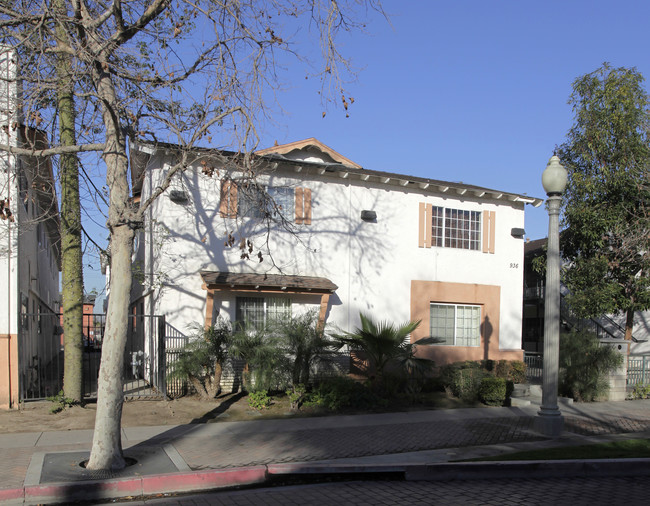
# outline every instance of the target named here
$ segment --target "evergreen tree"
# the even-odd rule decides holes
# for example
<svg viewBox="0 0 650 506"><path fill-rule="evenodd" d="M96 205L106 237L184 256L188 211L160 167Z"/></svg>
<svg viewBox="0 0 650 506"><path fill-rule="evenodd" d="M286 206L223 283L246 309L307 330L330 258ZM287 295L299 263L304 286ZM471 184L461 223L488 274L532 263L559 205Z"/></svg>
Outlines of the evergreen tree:
<svg viewBox="0 0 650 506"><path fill-rule="evenodd" d="M570 291L568 302L577 314L584 317L593 317L609 313L624 313L626 317L626 339L631 339L635 311L650 309L650 219L648 215L650 162L649 127L649 98L643 86L644 77L633 68L613 68L605 64L600 68L575 80L569 103L573 106L575 121L558 153L569 174L564 206L564 230L561 243L562 255L568 262L564 273L565 283Z"/></svg>

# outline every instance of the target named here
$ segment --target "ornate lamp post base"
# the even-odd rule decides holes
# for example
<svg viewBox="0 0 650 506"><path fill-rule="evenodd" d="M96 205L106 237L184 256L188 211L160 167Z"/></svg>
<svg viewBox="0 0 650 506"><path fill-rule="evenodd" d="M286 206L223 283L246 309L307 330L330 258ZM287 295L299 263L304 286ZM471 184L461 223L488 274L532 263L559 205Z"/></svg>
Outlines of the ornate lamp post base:
<svg viewBox="0 0 650 506"><path fill-rule="evenodd" d="M557 437L562 434L564 426L564 418L559 410L560 409L548 410L542 407L537 414L534 420L534 430L544 435L552 437Z"/></svg>

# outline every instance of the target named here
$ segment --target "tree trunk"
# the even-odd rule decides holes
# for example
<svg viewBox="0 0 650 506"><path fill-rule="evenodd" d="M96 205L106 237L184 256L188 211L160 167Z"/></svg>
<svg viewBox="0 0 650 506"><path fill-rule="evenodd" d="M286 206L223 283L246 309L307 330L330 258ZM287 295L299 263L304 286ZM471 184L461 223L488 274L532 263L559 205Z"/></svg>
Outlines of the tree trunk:
<svg viewBox="0 0 650 506"><path fill-rule="evenodd" d="M106 164L107 182L110 191L108 225L110 233L110 290L106 324L106 335L103 342L98 383L98 399L94 433L88 469L122 469L125 465L121 443L121 417L123 400L124 358L128 327L128 315L132 279L131 260L135 230L141 220L139 215L131 208L126 141L116 113L118 102L107 62L96 62L93 78L103 105L102 115L106 131L106 143L104 151L104 160Z"/></svg>
<svg viewBox="0 0 650 506"><path fill-rule="evenodd" d="M81 219L79 188L78 161L76 154L65 154L60 157L61 210L62 300L64 337L64 366L63 391L66 398L80 402L83 396L83 285ZM57 101L60 142L62 146L76 145L75 116L71 61L69 54L61 52L58 57L56 69L57 79ZM67 45L67 34L62 24L57 24L56 31L57 43ZM65 0L56 0L55 9L63 15L67 14Z"/></svg>
<svg viewBox="0 0 650 506"><path fill-rule="evenodd" d="M629 340L628 341L632 340L632 336L634 321L634 315L635 311L632 309L628 309L626 313L625 337L625 340Z"/></svg>
<svg viewBox="0 0 650 506"><path fill-rule="evenodd" d="M125 467L121 442L121 419L123 400L124 368L124 358L128 327L128 312L131 283L131 255L134 233L130 227L123 225L113 229L111 235L111 265L110 294L106 322L106 334L103 342L98 383L98 393L96 417L91 454L87 469L120 469Z"/></svg>

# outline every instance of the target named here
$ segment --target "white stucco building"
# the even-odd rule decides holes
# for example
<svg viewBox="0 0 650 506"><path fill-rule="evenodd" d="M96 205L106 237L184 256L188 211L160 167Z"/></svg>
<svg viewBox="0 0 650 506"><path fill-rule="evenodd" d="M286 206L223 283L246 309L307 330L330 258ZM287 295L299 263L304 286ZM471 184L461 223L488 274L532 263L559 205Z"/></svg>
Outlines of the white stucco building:
<svg viewBox="0 0 650 506"><path fill-rule="evenodd" d="M60 244L58 207L51 164L48 160L10 154L0 150L0 289L2 293L0 297L0 407L10 407L19 400L19 392L36 386L41 380L40 375L59 357L60 349L54 330L56 318L40 318L38 313L56 313L58 309L60 258ZM32 145L41 149L48 144L44 133L23 126L18 100L20 83L16 77L17 62L14 52L0 49L0 144L17 147Z"/></svg>
<svg viewBox="0 0 650 506"><path fill-rule="evenodd" d="M201 152L195 166L173 177L172 186L148 208L145 228L138 238L135 257L142 271L143 285L135 289L134 300L138 313L165 315L167 323L183 333L192 324L212 323L218 314L232 320L260 323L270 315L316 309L328 326L351 332L360 323L359 312L398 323L413 320L422 321L412 340L431 335L444 338L444 344L419 347L421 353L442 363L468 359L522 359L521 322L522 316L524 205L540 205L543 200L475 186L365 169L313 138L259 151L253 169L263 190L252 188L248 176L228 167L228 153ZM141 201L145 201L165 177L176 158L173 146L159 147L140 145L133 169ZM271 225L258 217L266 209L273 216ZM277 207L263 199L271 196Z"/></svg>

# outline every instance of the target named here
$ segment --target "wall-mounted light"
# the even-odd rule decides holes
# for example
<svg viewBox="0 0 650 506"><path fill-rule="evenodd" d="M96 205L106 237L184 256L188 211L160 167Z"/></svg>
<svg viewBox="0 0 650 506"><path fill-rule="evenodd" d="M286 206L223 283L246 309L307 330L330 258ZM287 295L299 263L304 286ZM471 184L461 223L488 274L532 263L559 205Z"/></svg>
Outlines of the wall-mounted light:
<svg viewBox="0 0 650 506"><path fill-rule="evenodd" d="M525 234L525 229L521 228L512 228L511 231L511 236L515 237L516 238L523 238Z"/></svg>
<svg viewBox="0 0 650 506"><path fill-rule="evenodd" d="M173 202L177 204L182 205L189 203L189 198L187 194L184 190L171 190L169 194L169 199Z"/></svg>
<svg viewBox="0 0 650 506"><path fill-rule="evenodd" d="M377 216L375 211L369 210L362 210L361 213L361 218L363 221L370 222L376 222L376 220Z"/></svg>

